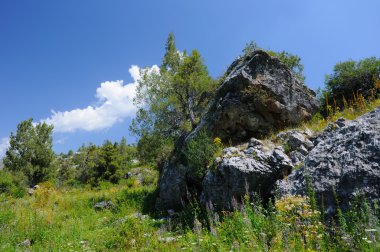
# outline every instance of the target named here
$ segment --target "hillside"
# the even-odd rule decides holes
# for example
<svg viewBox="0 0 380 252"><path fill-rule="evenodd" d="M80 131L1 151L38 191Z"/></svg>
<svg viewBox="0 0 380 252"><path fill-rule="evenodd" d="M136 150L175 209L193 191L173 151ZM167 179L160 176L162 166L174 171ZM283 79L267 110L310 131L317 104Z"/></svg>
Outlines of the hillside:
<svg viewBox="0 0 380 252"><path fill-rule="evenodd" d="M157 173L148 173L151 177L144 181L140 180L138 171L119 185L105 184L96 189L85 188L57 189L50 183L43 183L32 193L21 198L14 198L1 194L0 210L0 247L2 251L26 250L41 251L171 251L179 250L190 251L268 251L310 251L314 250L325 251L347 251L356 250L377 251L380 246L377 242L379 238L379 224L377 220L377 208L365 208L359 211L341 215L338 220L339 225L333 225L333 230L321 221L320 212L314 209L311 198L304 196L285 197L264 207L258 198L251 203L247 200L242 206L234 205L235 212L221 212L210 209L205 213L195 201L181 212L158 213L155 208ZM356 117L380 104L378 99L362 112L356 111ZM305 127L326 125L328 121L305 124ZM111 201L111 203L96 204ZM339 116L347 112L343 111Z"/></svg>
<svg viewBox="0 0 380 252"><path fill-rule="evenodd" d="M299 57L285 52L278 53L249 47L231 65L220 79L215 80L210 77L199 53L195 49L188 55L179 53L174 44L174 35L170 33L162 68L145 69L138 84L136 102L139 109L130 130L140 137L136 145L127 143L124 137L118 142L106 140L102 145L84 144L75 152L56 154L52 148L54 127L44 122L22 121L11 135L0 176L0 251L7 251L276 251L380 251L380 214L378 204L380 192L379 152L380 130L380 85L379 60L373 58L361 60L349 74L337 67L327 80L326 88L318 95L306 86ZM349 85L353 79L363 81L367 85ZM362 61L371 67L362 68Z"/></svg>

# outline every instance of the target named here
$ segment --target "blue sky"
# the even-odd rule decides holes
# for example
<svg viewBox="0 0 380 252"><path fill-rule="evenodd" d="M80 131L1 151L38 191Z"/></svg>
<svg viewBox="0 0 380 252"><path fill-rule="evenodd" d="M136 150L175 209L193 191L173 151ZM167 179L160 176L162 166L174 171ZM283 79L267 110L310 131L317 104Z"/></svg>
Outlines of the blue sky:
<svg viewBox="0 0 380 252"><path fill-rule="evenodd" d="M46 120L56 124L54 136L54 149L58 152L65 152L71 149L77 149L82 143L93 142L100 145L105 139L118 140L125 135L130 143L136 140L128 133L128 126L134 113L130 100L133 94L133 84L138 77L138 68L160 64L164 51L164 44L169 32L175 32L178 49L196 49L200 51L212 76L219 77L235 57L239 55L246 43L253 39L263 48L275 50L285 50L300 56L304 65L307 85L314 89L323 85L325 74L331 73L334 64L340 61L380 55L380 1L376 0L328 0L311 1L299 0L277 1L233 0L193 0L189 1L167 0L157 1L139 0L134 1L108 0L66 0L62 1L40 0L0 0L0 7L0 153L6 145L6 139L20 121L33 117L35 121Z"/></svg>

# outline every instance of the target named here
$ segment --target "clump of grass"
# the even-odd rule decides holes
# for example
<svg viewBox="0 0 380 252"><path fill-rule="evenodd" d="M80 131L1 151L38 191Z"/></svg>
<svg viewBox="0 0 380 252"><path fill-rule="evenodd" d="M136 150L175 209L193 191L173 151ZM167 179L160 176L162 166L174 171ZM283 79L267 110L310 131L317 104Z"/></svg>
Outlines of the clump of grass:
<svg viewBox="0 0 380 252"><path fill-rule="evenodd" d="M350 103L345 103L346 105L342 110L337 107L333 110L331 107L329 115L324 119L319 113L315 114L311 121L304 123L300 128L304 129L308 128L315 132L319 132L325 129L329 123L337 120L342 117L348 120L353 120L360 116L361 116L380 106L380 99L369 100L365 100L363 96L359 94L354 95L354 101L350 101Z"/></svg>

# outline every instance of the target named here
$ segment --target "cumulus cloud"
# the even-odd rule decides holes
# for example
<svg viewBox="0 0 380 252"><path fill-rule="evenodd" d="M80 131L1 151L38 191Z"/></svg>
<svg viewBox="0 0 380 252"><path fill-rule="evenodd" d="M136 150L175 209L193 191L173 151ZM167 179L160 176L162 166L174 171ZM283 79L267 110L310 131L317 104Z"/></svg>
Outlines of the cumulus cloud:
<svg viewBox="0 0 380 252"><path fill-rule="evenodd" d="M3 138L1 139L0 140L0 158L3 157L6 151L9 146L9 138Z"/></svg>
<svg viewBox="0 0 380 252"><path fill-rule="evenodd" d="M137 109L132 102L136 94L136 88L140 77L140 68L134 64L129 70L129 72L134 82L126 84L121 80L103 82L96 90L97 105L84 108L78 108L73 110L60 112L52 111L52 116L42 121L54 125L54 132L73 132L79 130L92 131L106 129L112 127L116 122L121 122L128 117L134 117ZM159 68L155 65L148 71L159 71Z"/></svg>

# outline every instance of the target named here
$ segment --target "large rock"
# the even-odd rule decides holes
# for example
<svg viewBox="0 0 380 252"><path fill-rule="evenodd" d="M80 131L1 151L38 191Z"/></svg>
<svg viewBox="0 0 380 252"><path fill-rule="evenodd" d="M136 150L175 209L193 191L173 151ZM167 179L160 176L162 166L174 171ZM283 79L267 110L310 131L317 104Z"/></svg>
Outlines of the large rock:
<svg viewBox="0 0 380 252"><path fill-rule="evenodd" d="M310 118L317 109L319 104L315 98L315 93L309 89L283 64L277 59L260 50L258 50L243 58L236 60L227 71L228 74L224 82L217 91L213 100L209 105L207 112L198 125L184 140L185 144L196 137L200 131L206 130L212 137L219 137L226 143L240 144L247 141L252 137L261 137L288 126L297 124ZM214 176L208 174L205 179L209 182L202 183L202 180L196 181L189 174L186 159L182 157L184 144L177 146L176 153L165 166L162 171L159 183L159 204L165 208L180 209L186 202L190 193L203 191L204 198L213 199L212 193L206 194L211 185L230 182L222 182ZM266 184L272 184L272 179L268 180L272 173L277 178L283 168L279 167L272 168L267 165L263 165L266 174L262 176L259 164L255 164L253 159L249 160L242 157L241 160L229 159L219 171L226 173L230 171L237 177L235 188L231 193L225 194L227 200L241 194L241 188L245 187L245 180L250 184L250 190L263 190L263 185L255 185L264 180ZM247 166L247 169L231 169L235 166ZM226 206L225 201L220 204ZM265 153L265 155L274 156L271 154ZM278 161L274 161L277 166Z"/></svg>
<svg viewBox="0 0 380 252"><path fill-rule="evenodd" d="M230 210L234 207L233 204L234 201L240 202L243 196L252 193L259 194L263 200L268 199L275 184L276 180L280 179L287 175L291 172L293 165L289 157L284 153L284 149L280 146L277 146L267 140L264 144L256 139L252 139L248 145L228 148L223 150L223 154L221 158L216 159L215 163L216 169L208 171L203 181L203 189L201 197L201 202L205 205L209 205L221 210Z"/></svg>
<svg viewBox="0 0 380 252"><path fill-rule="evenodd" d="M186 167L182 165L177 163L169 162L164 167L161 173L159 184L159 198L157 204L158 208L162 208L179 210L182 209L188 200L188 190L186 176Z"/></svg>
<svg viewBox="0 0 380 252"><path fill-rule="evenodd" d="M277 192L281 195L290 194L305 194L308 187L314 190L319 204L322 204L322 197L325 210L328 215L335 213L337 208L336 201L336 196L339 202L339 206L343 211L347 210L355 198L363 196L367 199L372 202L380 200L380 107L373 111L353 121L347 121L340 119L335 123L331 123L326 129L314 142L318 144L309 153L304 162L304 166L300 169L293 172L288 178L278 182Z"/></svg>
<svg viewBox="0 0 380 252"><path fill-rule="evenodd" d="M225 141L231 141L234 143L240 143L252 137L259 137L284 128L288 126L295 125L305 120L309 119L318 108L319 104L315 97L315 93L298 80L290 70L276 58L270 56L264 51L258 50L249 55L244 58L240 58L233 63L228 71L229 73L225 81L217 91L215 98L205 116L200 123L195 131L205 128L215 136L221 137Z"/></svg>

